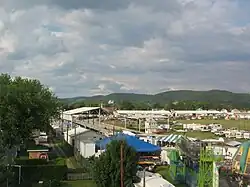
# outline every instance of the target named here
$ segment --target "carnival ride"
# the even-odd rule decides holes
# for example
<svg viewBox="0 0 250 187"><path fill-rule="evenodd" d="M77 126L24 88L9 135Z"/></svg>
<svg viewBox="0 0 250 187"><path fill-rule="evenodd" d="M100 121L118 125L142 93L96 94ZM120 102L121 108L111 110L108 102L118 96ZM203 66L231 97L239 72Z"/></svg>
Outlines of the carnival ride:
<svg viewBox="0 0 250 187"><path fill-rule="evenodd" d="M179 183L186 184L191 187L219 187L219 177L218 170L215 163L221 161L221 157L215 155L213 151L210 146L201 142L197 141L195 142L191 141L185 137L182 137L177 143L178 150L171 151L169 155L170 159L170 174L173 180Z"/></svg>
<svg viewBox="0 0 250 187"><path fill-rule="evenodd" d="M241 145L238 149L233 159L232 164L232 172L241 183L245 185L249 185L250 183L250 141L247 141L241 144Z"/></svg>

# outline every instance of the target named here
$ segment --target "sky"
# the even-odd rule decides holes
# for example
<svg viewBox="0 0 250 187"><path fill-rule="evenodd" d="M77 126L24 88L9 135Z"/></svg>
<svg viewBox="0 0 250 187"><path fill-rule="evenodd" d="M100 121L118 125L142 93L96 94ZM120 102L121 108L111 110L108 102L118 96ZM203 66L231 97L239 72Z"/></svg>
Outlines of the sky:
<svg viewBox="0 0 250 187"><path fill-rule="evenodd" d="M101 0L0 0L0 72L22 77L38 79L52 90L60 97L86 96L118 92L127 93L141 93L154 94L162 91L187 89L192 90L202 90L219 89L237 92L250 92L250 0Z"/></svg>

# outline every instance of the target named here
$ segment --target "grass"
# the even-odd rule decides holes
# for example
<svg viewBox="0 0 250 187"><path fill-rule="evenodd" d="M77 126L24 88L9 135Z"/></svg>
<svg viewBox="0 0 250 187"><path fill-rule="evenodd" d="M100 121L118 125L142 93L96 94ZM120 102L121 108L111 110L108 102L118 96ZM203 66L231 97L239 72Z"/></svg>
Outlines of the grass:
<svg viewBox="0 0 250 187"><path fill-rule="evenodd" d="M66 159L61 157L57 157L54 161L55 164L58 165L66 165Z"/></svg>
<svg viewBox="0 0 250 187"><path fill-rule="evenodd" d="M96 187L96 185L94 181L90 180L79 180L77 181L63 181L63 187Z"/></svg>
<svg viewBox="0 0 250 187"><path fill-rule="evenodd" d="M189 123L206 124L217 123L222 125L224 129L225 128L230 128L235 127L241 130L250 130L250 120L219 120L207 119L203 119L201 120L179 120L177 121L183 123L187 123L191 124Z"/></svg>
<svg viewBox="0 0 250 187"><path fill-rule="evenodd" d="M82 168L79 164L75 157L73 156L68 158L67 157L66 164L67 162L67 167L72 169L81 168Z"/></svg>

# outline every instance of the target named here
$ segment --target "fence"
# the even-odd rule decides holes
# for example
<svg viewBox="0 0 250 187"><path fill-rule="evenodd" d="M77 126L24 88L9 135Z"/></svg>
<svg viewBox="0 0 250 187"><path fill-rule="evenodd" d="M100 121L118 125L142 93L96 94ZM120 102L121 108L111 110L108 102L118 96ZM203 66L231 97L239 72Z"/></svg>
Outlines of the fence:
<svg viewBox="0 0 250 187"><path fill-rule="evenodd" d="M91 174L87 173L68 173L67 176L67 180L91 180L92 178Z"/></svg>

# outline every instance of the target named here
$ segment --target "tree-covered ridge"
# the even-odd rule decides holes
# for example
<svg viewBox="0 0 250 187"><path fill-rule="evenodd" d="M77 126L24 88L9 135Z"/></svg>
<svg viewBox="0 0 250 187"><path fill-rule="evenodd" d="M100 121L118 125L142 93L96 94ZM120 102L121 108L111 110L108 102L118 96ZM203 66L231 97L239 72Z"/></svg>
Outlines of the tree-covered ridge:
<svg viewBox="0 0 250 187"><path fill-rule="evenodd" d="M85 106L97 106L101 103L107 105L109 100L114 101L116 107L122 109L147 109L158 108L188 110L195 110L200 108L205 109L231 109L235 108L244 109L250 109L250 94L242 93L235 93L227 91L220 90L200 91L181 90L177 91L173 91L163 92L158 94L152 95L141 94L121 93L116 93L104 96L82 97L63 99L61 100L65 103L65 108L68 109L80 107Z"/></svg>

